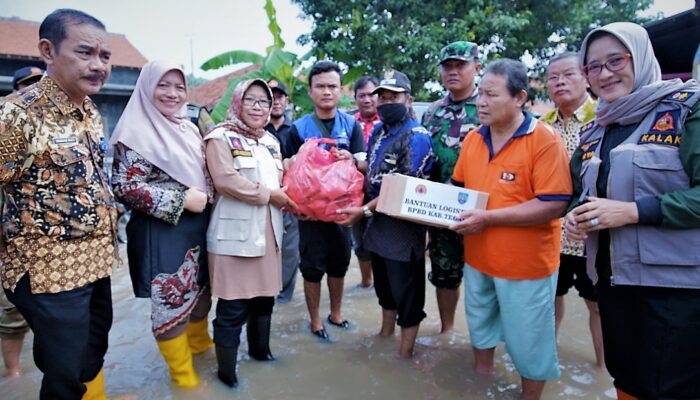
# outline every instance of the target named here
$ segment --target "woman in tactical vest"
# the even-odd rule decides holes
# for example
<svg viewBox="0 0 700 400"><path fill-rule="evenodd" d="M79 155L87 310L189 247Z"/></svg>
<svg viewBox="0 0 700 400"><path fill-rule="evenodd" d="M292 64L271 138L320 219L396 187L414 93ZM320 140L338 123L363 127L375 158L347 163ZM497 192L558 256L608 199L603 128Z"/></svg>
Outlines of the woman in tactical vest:
<svg viewBox="0 0 700 400"><path fill-rule="evenodd" d="M242 325L247 322L248 353L254 359L261 361L274 360L269 347L271 320L275 297L282 290L281 250L283 230L282 208L296 206L287 196L280 186L283 170L279 141L263 128L268 124L273 95L265 81L256 79L241 82L234 91L231 108L225 121L214 128L205 138L207 163L217 195L207 236L212 295L219 298L213 325L219 379L231 387L237 387L236 362Z"/></svg>
<svg viewBox="0 0 700 400"><path fill-rule="evenodd" d="M586 241L588 273L596 284L602 321L606 365L614 380L619 399L700 398L700 240L700 85L695 81L661 80L661 72L645 28L632 23L613 23L590 32L584 40L580 53L582 68L592 90L599 98L595 120L582 128L580 146L572 157L571 166L576 201L567 216L565 227L570 239Z"/></svg>
<svg viewBox="0 0 700 400"><path fill-rule="evenodd" d="M193 368L191 355L207 351L213 344L208 332L207 316L211 306L211 296L208 289L208 275L206 249L206 233L209 216L208 200L212 198L207 181L202 138L197 128L188 120L186 103L187 89L184 71L175 64L159 61L151 61L144 66L137 81L135 89L109 141L114 146L113 185L115 197L133 210L127 228L127 249L131 279L136 297L152 299L152 330L160 350L169 367L171 378L176 385L186 388L198 386L200 380Z"/></svg>

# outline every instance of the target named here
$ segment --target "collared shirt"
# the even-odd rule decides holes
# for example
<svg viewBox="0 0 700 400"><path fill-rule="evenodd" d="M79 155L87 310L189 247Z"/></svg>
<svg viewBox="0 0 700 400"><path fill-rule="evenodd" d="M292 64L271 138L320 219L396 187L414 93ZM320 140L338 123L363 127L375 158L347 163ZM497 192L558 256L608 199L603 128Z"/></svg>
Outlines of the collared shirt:
<svg viewBox="0 0 700 400"><path fill-rule="evenodd" d="M362 128L365 148L367 148L370 136L372 132L376 126L381 120L378 114L376 113L370 118L365 118L358 110L353 116L360 124Z"/></svg>
<svg viewBox="0 0 700 400"><path fill-rule="evenodd" d="M290 130L292 126L292 121L285 116L283 121L278 130L275 128L272 122L271 122L264 128L269 132L273 134L278 140L280 143L281 152L284 159L290 158L295 154L291 152L289 147L290 137Z"/></svg>
<svg viewBox="0 0 700 400"><path fill-rule="evenodd" d="M433 143L433 150L436 160L431 176L431 180L443 183L449 182L460 152L462 142L467 133L479 125L476 107L477 94L466 99L454 101L451 94L432 104L423 117L422 124L430 133Z"/></svg>
<svg viewBox="0 0 700 400"><path fill-rule="evenodd" d="M381 124L376 127L370 138L368 155L369 169L366 180L365 191L369 199L375 199L379 194L383 175L394 173L399 173L420 178L426 178L429 174L433 163L432 146L428 132L413 119L409 119L400 125L393 127L388 127ZM410 222L397 219L377 212L368 223L364 239L366 249L386 258L397 261L408 262L412 259L422 259L425 251L425 226Z"/></svg>
<svg viewBox="0 0 700 400"><path fill-rule="evenodd" d="M588 96L586 101L572 114L566 122L564 120L558 108L556 108L543 116L540 120L553 126L561 135L570 158L579 145L581 128L587 123L595 119L594 109L598 102ZM561 253L579 257L584 255L584 244L580 241L569 241L564 231L562 231L561 238Z"/></svg>
<svg viewBox="0 0 700 400"><path fill-rule="evenodd" d="M88 97L84 100L81 111L71 103L67 94L48 76L29 89L7 97L0 102L0 183L5 200L2 216L2 227L7 250L3 255L2 284L11 291L23 275L29 272L31 293L55 293L75 289L110 275L115 256L116 208L103 166L103 157L106 146L101 117L94 103Z"/></svg>
<svg viewBox="0 0 700 400"><path fill-rule="evenodd" d="M542 201L569 201L572 193L572 183L568 167L568 157L561 138L551 127L533 118L529 113L525 113L525 118L522 124L498 153L494 153L489 126L483 126L471 131L463 141L462 148L453 176L454 185L489 193L488 210L516 206L536 198ZM465 261L474 268L491 276L507 279L541 279L551 275L559 267L560 234L561 226L558 218L550 221L528 226L489 226L479 233L465 236Z"/></svg>

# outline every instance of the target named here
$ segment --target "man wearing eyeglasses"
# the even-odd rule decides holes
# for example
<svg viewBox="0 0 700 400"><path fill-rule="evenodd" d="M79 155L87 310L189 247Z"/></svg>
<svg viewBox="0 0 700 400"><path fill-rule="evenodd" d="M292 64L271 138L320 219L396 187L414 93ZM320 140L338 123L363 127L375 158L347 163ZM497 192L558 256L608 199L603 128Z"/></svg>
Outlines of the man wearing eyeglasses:
<svg viewBox="0 0 700 400"><path fill-rule="evenodd" d="M582 127L595 118L594 109L597 103L588 94L586 80L578 67L578 54L573 52L565 52L553 57L549 63L546 76L546 85L548 93L556 108L542 117L541 120L555 127L562 137L570 157L579 145L579 134ZM596 365L605 369L601 324L596 295L593 284L586 272L586 260L584 255L582 242L568 241L562 229L560 264L555 303L555 318L557 334L565 312L565 296L571 287L575 287L579 294L584 300L589 312L589 324L596 357Z"/></svg>

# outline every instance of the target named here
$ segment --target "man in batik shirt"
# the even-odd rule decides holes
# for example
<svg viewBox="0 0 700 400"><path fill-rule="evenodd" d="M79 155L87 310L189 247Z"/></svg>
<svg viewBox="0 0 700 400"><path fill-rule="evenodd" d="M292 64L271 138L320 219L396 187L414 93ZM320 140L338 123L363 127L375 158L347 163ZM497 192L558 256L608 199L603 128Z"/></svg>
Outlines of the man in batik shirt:
<svg viewBox="0 0 700 400"><path fill-rule="evenodd" d="M5 199L2 215L2 228L7 251L3 254L2 284L9 300L16 305L34 332L34 361L43 374L40 399L78 399L82 397L103 395L102 369L112 320L110 277L115 256L116 208L103 167L103 156L106 145L101 117L95 105L87 96L97 93L109 77L111 52L107 33L103 24L95 18L76 10L60 9L47 16L39 28L39 52L47 67L46 75L42 80L21 92L7 97L0 102L0 186Z"/></svg>
<svg viewBox="0 0 700 400"><path fill-rule="evenodd" d="M570 158L579 145L581 129L595 118L594 110L597 102L588 95L586 79L578 68L578 53L566 52L553 57L550 61L547 69L546 84L548 94L557 107L543 116L541 120L555 127L562 137ZM565 304L564 297L571 287L575 287L580 297L584 299L590 315L589 324L596 357L596 365L605 369L603 342L600 315L597 302L597 297L593 283L586 273L586 262L582 242L569 241L562 229L560 264L555 303L555 318L557 333L564 316Z"/></svg>
<svg viewBox="0 0 700 400"><path fill-rule="evenodd" d="M422 124L431 134L436 161L430 177L432 181L449 184L461 147L462 141L468 132L479 124L475 105L477 96L475 79L481 69L478 60L478 46L473 42L457 41L445 46L440 53L440 73L443 86L448 90L448 96L432 104L423 116ZM431 268L428 278L436 288L436 296L442 325L441 334L453 329L455 311L459 296L459 287L462 281L464 261L463 254L463 237L450 230L430 227L429 232L429 249Z"/></svg>

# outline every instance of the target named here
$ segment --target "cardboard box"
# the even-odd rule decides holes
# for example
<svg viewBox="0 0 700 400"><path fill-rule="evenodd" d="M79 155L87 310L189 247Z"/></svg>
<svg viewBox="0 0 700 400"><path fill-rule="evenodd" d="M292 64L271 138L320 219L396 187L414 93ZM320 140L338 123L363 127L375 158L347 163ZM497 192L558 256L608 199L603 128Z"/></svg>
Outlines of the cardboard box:
<svg viewBox="0 0 700 400"><path fill-rule="evenodd" d="M382 184L376 211L397 218L427 225L446 228L459 221L459 214L464 211L474 209L485 209L488 201L488 193L476 191L399 174L389 174L383 176Z"/></svg>

